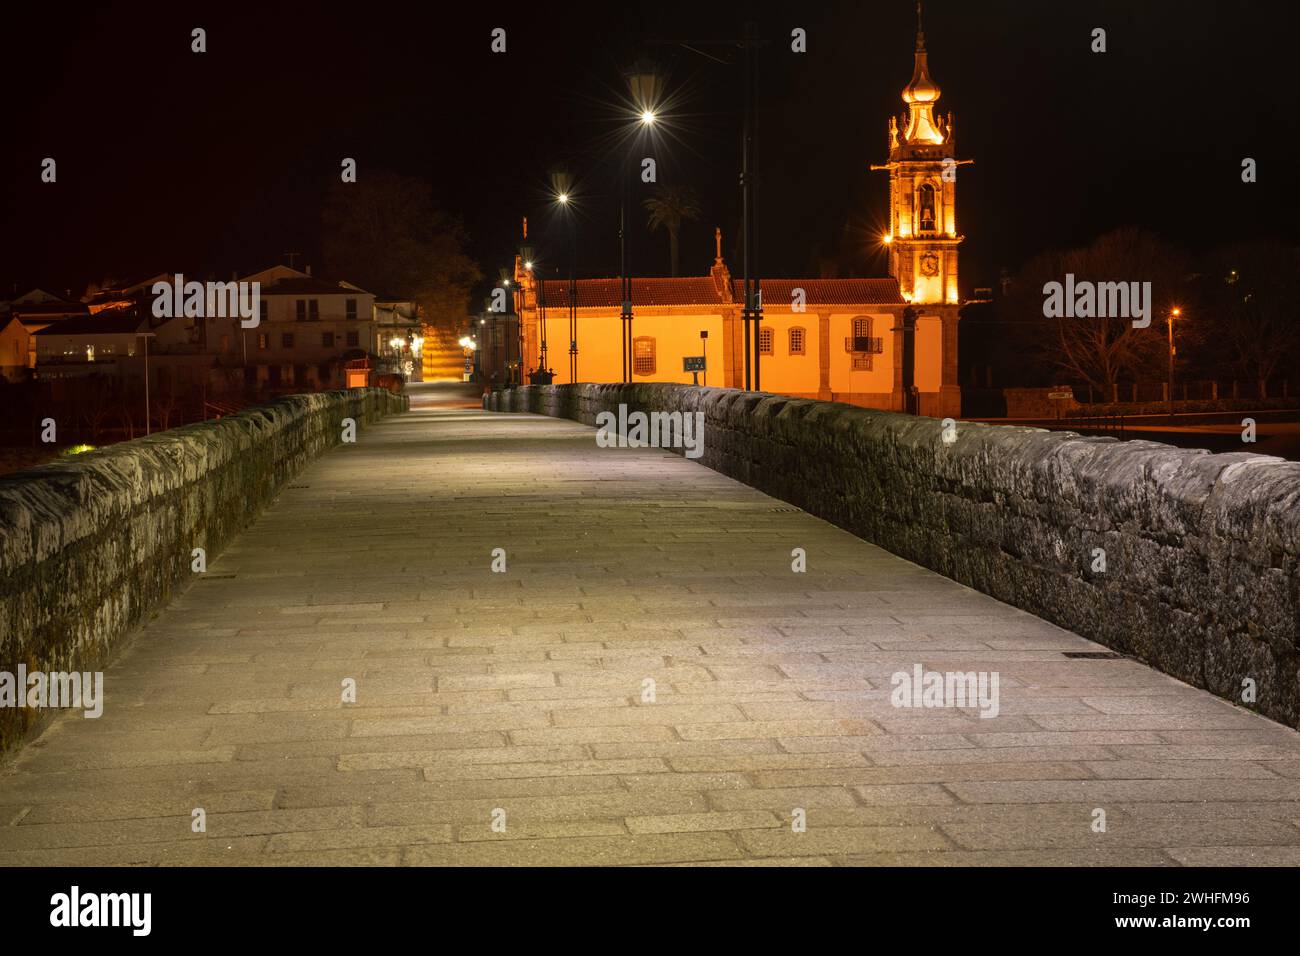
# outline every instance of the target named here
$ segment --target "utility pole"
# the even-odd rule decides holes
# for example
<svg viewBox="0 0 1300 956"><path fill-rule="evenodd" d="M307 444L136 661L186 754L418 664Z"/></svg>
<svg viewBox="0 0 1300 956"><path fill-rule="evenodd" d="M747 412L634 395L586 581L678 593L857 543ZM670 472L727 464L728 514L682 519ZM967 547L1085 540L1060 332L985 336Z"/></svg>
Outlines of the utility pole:
<svg viewBox="0 0 1300 956"><path fill-rule="evenodd" d="M760 390L760 375L759 366L761 345L760 326L762 309L760 283L758 277L758 229L756 204L757 194L756 174L758 130L758 25L751 20L744 24L742 39L744 70L744 106L741 183L742 190L743 304L744 343L746 356L745 389L751 389L751 364L753 390ZM752 326L752 358L750 351Z"/></svg>

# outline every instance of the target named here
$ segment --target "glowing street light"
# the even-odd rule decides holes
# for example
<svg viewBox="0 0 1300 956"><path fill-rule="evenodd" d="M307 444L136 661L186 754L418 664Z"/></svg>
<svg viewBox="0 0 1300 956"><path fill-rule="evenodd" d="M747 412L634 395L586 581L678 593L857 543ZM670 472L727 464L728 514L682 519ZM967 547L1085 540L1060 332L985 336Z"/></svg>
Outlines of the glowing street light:
<svg viewBox="0 0 1300 956"><path fill-rule="evenodd" d="M1168 406L1170 415L1174 415L1174 359L1176 352L1174 341L1174 319L1182 316L1180 307L1173 307L1170 312L1168 323Z"/></svg>
<svg viewBox="0 0 1300 956"><path fill-rule="evenodd" d="M628 261L626 236L631 168L635 141L629 145L622 177L619 232L620 251L621 309L623 382L632 382L634 369L632 326L633 319L631 271ZM655 109L660 99L662 81L652 62L643 58L624 71L633 106L639 116L639 123L642 128L652 127L656 120Z"/></svg>
<svg viewBox="0 0 1300 956"><path fill-rule="evenodd" d="M577 382L577 358L578 354L577 331L575 268L576 252L576 236L572 214L564 216L569 242L568 311L569 353L569 382ZM569 173L563 170L554 170L550 175L552 188L557 205L566 211L569 204L573 180Z"/></svg>

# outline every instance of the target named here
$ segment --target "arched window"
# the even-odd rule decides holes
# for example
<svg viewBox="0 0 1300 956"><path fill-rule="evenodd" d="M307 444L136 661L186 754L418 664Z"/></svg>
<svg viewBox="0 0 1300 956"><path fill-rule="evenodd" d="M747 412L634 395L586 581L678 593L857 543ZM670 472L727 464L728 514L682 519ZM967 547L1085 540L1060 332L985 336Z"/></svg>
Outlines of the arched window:
<svg viewBox="0 0 1300 956"><path fill-rule="evenodd" d="M633 344L633 370L636 375L653 375L656 371L656 340L652 337L635 337Z"/></svg>
<svg viewBox="0 0 1300 956"><path fill-rule="evenodd" d="M759 352L763 355L772 355L774 348L774 333L771 327L761 327L759 331Z"/></svg>
<svg viewBox="0 0 1300 956"><path fill-rule="evenodd" d="M918 192L919 226L920 231L934 232L936 228L935 199L935 190L933 185L926 183L921 185Z"/></svg>
<svg viewBox="0 0 1300 956"><path fill-rule="evenodd" d="M789 330L789 354L794 355L805 355L806 334L804 329L800 327L794 327Z"/></svg>

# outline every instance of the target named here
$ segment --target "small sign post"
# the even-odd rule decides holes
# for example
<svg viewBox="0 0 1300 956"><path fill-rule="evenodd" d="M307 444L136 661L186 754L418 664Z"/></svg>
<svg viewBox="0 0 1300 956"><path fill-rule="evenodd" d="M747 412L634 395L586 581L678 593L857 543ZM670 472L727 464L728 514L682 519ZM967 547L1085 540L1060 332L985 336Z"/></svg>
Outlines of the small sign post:
<svg viewBox="0 0 1300 956"><path fill-rule="evenodd" d="M703 356L683 357L683 371L693 373L693 384L699 386L699 373L706 370L706 358Z"/></svg>
<svg viewBox="0 0 1300 956"><path fill-rule="evenodd" d="M1073 398L1073 391L1055 391L1049 392L1047 396L1049 400L1053 401L1057 420L1061 419L1061 402L1069 400Z"/></svg>

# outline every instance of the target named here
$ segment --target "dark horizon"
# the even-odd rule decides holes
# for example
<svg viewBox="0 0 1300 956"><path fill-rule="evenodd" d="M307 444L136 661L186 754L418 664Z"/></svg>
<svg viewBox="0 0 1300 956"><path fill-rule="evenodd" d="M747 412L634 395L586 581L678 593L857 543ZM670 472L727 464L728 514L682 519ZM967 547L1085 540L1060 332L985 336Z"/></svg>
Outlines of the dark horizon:
<svg viewBox="0 0 1300 956"><path fill-rule="evenodd" d="M382 168L427 181L444 208L465 220L473 256L489 278L512 256L524 215L542 261L556 267L561 247L549 222L547 173L562 162L574 170L581 200L578 273L613 276L617 269L614 141L621 66L643 51L669 66L671 142L656 151L661 183L693 186L704 216L682 227L682 274L703 274L713 260L713 227L724 229L724 255L737 273L740 73L681 47L734 37L750 15L772 42L763 52L759 272L772 277L816 274L816 257L839 254L858 275L887 273L878 238L886 207L886 177L868 166L886 160L885 126L911 73L915 15L911 1L832 3L813 12L801 4L665 5L588 20L517 4L490 15L371 6L365 13L271 5L234 11L228 6L111 5L74 19L51 7L6 12L11 146L3 157L1 294L38 286L77 297L90 281L178 270L200 277L252 272L301 252L297 264L321 263L319 204L343 157L356 157L361 178ZM926 38L943 113L955 112L958 155L976 161L959 172L958 223L962 234L962 289L989 285L1040 251L1080 245L1110 229L1137 224L1192 252L1238 239L1290 238L1280 196L1298 125L1285 100L1289 9L1279 3L1093 4L1087 9L932 1L926 5ZM634 272L668 274L667 239L647 231L638 201L629 231ZM808 54L789 53L789 31L796 26L808 31ZM190 53L190 29L206 28L208 53ZM508 53L491 54L489 32L507 28ZM1107 29L1108 53L1088 50L1094 26ZM58 160L58 183L39 181L44 156ZM1259 183L1241 183L1241 159L1258 161ZM726 43L702 49L729 56Z"/></svg>

